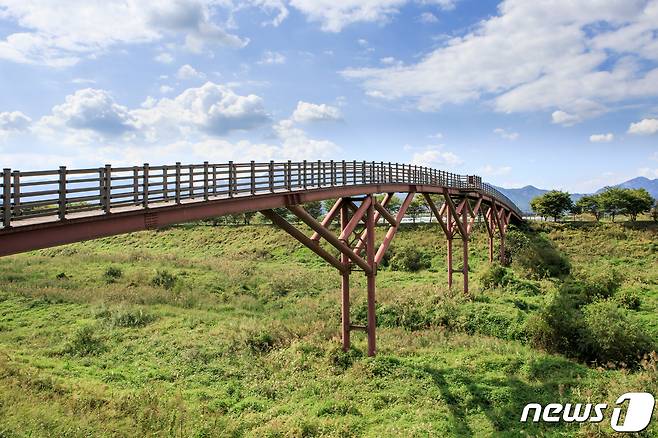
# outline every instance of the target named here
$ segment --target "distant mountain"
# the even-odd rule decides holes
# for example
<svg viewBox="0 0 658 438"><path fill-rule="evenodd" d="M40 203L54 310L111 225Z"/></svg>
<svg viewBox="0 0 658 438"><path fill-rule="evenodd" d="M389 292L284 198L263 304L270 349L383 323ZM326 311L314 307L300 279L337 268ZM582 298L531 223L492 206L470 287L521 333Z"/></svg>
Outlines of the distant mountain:
<svg viewBox="0 0 658 438"><path fill-rule="evenodd" d="M495 187L516 204L522 212L527 212L531 211L530 202L534 197L540 196L549 191L550 190L540 189L530 185L520 188L514 188L510 189L499 187Z"/></svg>
<svg viewBox="0 0 658 438"><path fill-rule="evenodd" d="M658 178L652 180L645 177L637 177L617 185L615 187L636 189L643 188L647 190L652 197L658 199ZM602 192L606 188L600 188L596 193Z"/></svg>
<svg viewBox="0 0 658 438"><path fill-rule="evenodd" d="M530 202L533 198L542 195L550 190L536 188L530 185L520 188L514 188L510 189L499 187L495 187L511 200L524 212L531 212ZM658 199L658 178L652 180L645 177L637 177L619 184L614 187L629 188L633 189L642 188L646 189L654 198ZM571 194L571 199L575 202L586 194ZM594 193L599 193L606 189L603 187Z"/></svg>

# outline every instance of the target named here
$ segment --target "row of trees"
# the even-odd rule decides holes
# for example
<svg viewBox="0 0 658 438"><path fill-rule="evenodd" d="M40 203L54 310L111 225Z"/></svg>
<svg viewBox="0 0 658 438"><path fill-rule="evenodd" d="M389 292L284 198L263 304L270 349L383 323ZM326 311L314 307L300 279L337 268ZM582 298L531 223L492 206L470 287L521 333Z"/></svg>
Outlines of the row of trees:
<svg viewBox="0 0 658 438"><path fill-rule="evenodd" d="M632 221L636 221L639 214L651 212L654 220L658 220L658 207L655 201L645 189L630 189L615 187L609 187L599 194L583 196L574 204L569 193L555 190L534 198L531 202L531 207L535 213L543 217L550 217L557 221L566 213L576 214L589 213L598 221L606 214L614 221L618 215L627 215Z"/></svg>

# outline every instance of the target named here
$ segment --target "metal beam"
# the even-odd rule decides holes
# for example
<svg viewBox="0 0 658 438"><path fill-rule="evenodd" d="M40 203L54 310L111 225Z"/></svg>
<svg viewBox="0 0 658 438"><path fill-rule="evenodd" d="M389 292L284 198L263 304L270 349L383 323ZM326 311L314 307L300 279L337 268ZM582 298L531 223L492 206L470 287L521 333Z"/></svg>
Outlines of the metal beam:
<svg viewBox="0 0 658 438"><path fill-rule="evenodd" d="M415 193L409 193L403 202L397 214L395 221L398 225L392 226L389 229L375 256L375 264L380 264L383 257L393 239L406 212L414 197Z"/></svg>
<svg viewBox="0 0 658 438"><path fill-rule="evenodd" d="M316 231L326 240L340 251L345 254L362 269L367 273L372 272L372 268L367 263L367 262L357 255L354 252L346 243L340 240L326 228L316 221L311 215L298 205L293 205L287 207L292 213L305 223L312 229Z"/></svg>
<svg viewBox="0 0 658 438"><path fill-rule="evenodd" d="M272 210L262 210L261 213L275 224L281 228L301 243L303 244L321 257L341 272L346 272L349 268L342 263L324 249L320 247L318 243L309 238L296 228L275 212Z"/></svg>

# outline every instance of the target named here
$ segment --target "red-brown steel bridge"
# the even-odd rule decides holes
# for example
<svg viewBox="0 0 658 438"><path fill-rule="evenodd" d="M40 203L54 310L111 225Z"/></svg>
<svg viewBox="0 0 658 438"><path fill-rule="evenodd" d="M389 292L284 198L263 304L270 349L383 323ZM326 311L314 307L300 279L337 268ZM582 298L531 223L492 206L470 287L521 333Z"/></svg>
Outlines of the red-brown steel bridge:
<svg viewBox="0 0 658 438"><path fill-rule="evenodd" d="M367 334L369 355L375 355L375 281L377 269L397 231L414 196L422 194L447 241L447 261L448 283L452 287L454 272L463 274L463 291L468 293L468 241L476 221L483 222L489 237L489 260L494 261L494 239L499 236L499 256L503 262L505 236L509 223L522 221L521 212L508 198L476 176L455 174L421 166L382 162L348 161L253 162L239 163L181 165L114 167L107 165L98 168L27 171L4 169L0 175L1 201L0 256L87 240L242 212L258 211L337 269L341 273L342 307L342 340L344 350L349 348L351 330L364 330ZM367 324L363 326L352 325L350 317L350 272L361 269L367 277ZM320 222L301 207L305 202L338 199ZM286 208L314 232L310 237L276 212L276 208ZM453 269L453 238L461 238L463 248L463 266L461 270ZM383 241L376 243L374 226L381 221L389 227ZM396 193L404 194L404 199L398 211L390 211L387 206ZM321 246L321 238L339 251L339 258ZM442 204L437 206L432 194L442 195ZM339 235L330 226L338 217ZM385 194L380 202L374 194Z"/></svg>

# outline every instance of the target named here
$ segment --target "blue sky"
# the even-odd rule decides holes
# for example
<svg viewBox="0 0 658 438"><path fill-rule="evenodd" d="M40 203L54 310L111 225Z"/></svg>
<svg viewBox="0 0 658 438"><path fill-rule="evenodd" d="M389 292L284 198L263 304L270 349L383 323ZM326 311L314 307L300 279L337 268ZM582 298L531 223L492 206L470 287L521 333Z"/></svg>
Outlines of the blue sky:
<svg viewBox="0 0 658 438"><path fill-rule="evenodd" d="M658 177L658 0L506 0L502 2L478 0L250 0L102 1L0 0L0 166L26 170L66 166L81 167L118 164L304 159L347 159L407 162L463 173L478 174L497 185L516 187L528 184L583 193L637 176Z"/></svg>

